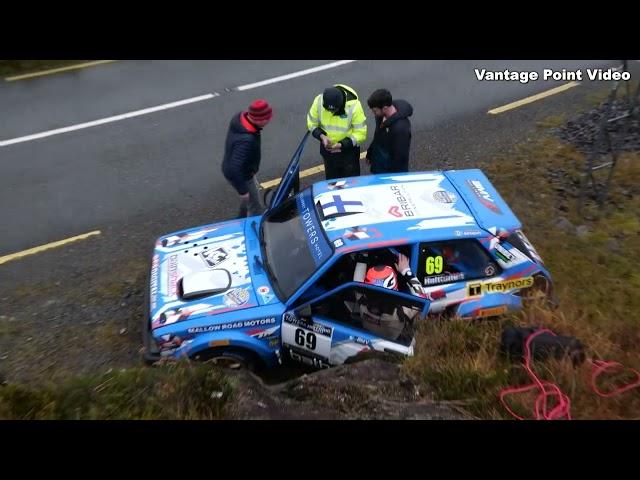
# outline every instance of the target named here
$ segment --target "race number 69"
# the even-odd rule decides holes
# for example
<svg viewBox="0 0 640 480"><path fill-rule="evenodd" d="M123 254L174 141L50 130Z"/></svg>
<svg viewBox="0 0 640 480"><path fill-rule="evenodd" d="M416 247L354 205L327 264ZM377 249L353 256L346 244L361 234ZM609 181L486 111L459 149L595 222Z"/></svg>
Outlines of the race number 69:
<svg viewBox="0 0 640 480"><path fill-rule="evenodd" d="M305 346L305 343L307 349L311 350L315 350L316 346L316 335L312 332L305 332L305 330L298 328L295 332L295 342L300 346Z"/></svg>
<svg viewBox="0 0 640 480"><path fill-rule="evenodd" d="M426 259L426 275L438 274L443 271L443 256L431 256Z"/></svg>

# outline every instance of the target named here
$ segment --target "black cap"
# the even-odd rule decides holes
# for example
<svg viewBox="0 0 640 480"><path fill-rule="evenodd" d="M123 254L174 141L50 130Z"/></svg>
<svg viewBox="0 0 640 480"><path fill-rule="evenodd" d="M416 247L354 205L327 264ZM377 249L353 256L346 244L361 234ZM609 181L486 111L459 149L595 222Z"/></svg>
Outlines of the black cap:
<svg viewBox="0 0 640 480"><path fill-rule="evenodd" d="M333 112L337 112L343 107L344 101L344 96L342 92L336 87L330 87L325 89L323 95L323 107L328 110Z"/></svg>

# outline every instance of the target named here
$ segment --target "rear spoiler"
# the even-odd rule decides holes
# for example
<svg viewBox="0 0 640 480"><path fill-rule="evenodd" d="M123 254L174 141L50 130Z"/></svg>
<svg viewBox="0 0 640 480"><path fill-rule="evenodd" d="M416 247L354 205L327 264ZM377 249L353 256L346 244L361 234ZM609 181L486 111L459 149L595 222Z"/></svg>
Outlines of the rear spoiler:
<svg viewBox="0 0 640 480"><path fill-rule="evenodd" d="M454 170L442 172L456 189L474 216L478 225L483 229L495 234L495 227L508 230L513 230L522 228L521 223L482 171L478 169L467 169L458 171Z"/></svg>

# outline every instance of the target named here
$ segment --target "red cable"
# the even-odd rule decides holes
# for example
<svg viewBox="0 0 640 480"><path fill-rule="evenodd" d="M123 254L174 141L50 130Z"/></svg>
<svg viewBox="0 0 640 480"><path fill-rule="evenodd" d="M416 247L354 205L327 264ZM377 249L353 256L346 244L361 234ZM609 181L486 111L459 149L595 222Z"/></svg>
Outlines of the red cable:
<svg viewBox="0 0 640 480"><path fill-rule="evenodd" d="M531 358L530 343L536 337L544 333L549 333L555 336L557 335L548 329L541 329L529 335L525 341L524 356L524 368L535 383L519 387L508 388L503 389L500 393L500 400L507 411L515 418L521 420L525 420L525 418L519 416L512 411L504 400L505 397L512 394L528 392L537 388L540 392L535 401L534 416L535 420L552 420L564 418L571 419L570 412L570 398L562 392L558 386L550 382L540 380L531 367ZM554 398L556 405L548 411L548 397Z"/></svg>
<svg viewBox="0 0 640 480"><path fill-rule="evenodd" d="M531 334L526 338L524 352L524 368L535 383L519 387L506 388L500 391L500 401L508 412L517 419L525 421L525 417L521 417L511 410L504 399L509 395L528 392L537 388L540 392L535 401L534 416L535 420L553 420L565 417L570 420L570 398L563 393L557 385L546 381L541 381L536 375L531 367L531 357L530 344L534 338L544 333L556 334L547 329L541 329ZM620 363L613 361L590 360L593 367L591 378L591 386L593 391L601 397L609 398L640 386L640 372L634 369L625 367ZM608 370L624 370L632 372L637 376L636 380L616 388L608 392L603 392L597 387L596 382L597 377ZM555 398L557 405L548 412L547 397Z"/></svg>
<svg viewBox="0 0 640 480"><path fill-rule="evenodd" d="M615 396L624 392L640 386L640 372L634 369L625 367L620 363L613 361L592 360L593 369L591 379L591 386L594 392L600 396L607 398ZM625 385L616 388L608 392L604 393L596 386L596 377L608 370L626 370L634 373L638 379Z"/></svg>

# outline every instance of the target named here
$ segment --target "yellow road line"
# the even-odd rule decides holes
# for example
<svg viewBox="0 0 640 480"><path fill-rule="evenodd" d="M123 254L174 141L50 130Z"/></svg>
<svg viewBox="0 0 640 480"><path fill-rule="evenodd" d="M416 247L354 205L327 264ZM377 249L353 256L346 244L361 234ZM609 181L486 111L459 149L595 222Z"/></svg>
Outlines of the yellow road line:
<svg viewBox="0 0 640 480"><path fill-rule="evenodd" d="M101 234L101 231L98 230L66 239L50 243L19 252L0 257L0 265L10 261L18 259L26 256L35 254L50 249L54 248L76 241L85 239L92 236Z"/></svg>
<svg viewBox="0 0 640 480"><path fill-rule="evenodd" d="M488 111L488 114L497 114L502 113L511 109L517 108L523 105L528 104L541 99L564 91L577 86L580 85L580 82L572 82L546 91L508 104Z"/></svg>
<svg viewBox="0 0 640 480"><path fill-rule="evenodd" d="M100 60L98 61L86 62L84 63L57 68L27 74L19 75L15 76L5 77L5 81L14 81L26 79L41 76L72 70L85 68L108 63L114 62L117 60Z"/></svg>
<svg viewBox="0 0 640 480"><path fill-rule="evenodd" d="M318 165L305 170L300 172L300 178L320 173L324 171L324 165ZM275 186L279 184L281 179L277 178L263 183L261 183L261 187L266 189ZM366 150L360 154L360 161L366 157Z"/></svg>

